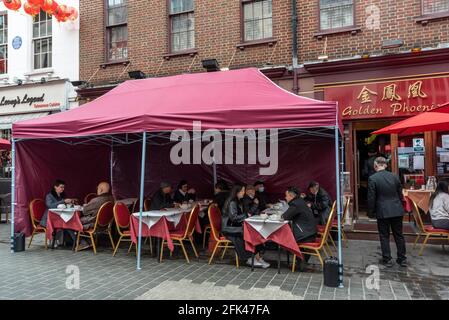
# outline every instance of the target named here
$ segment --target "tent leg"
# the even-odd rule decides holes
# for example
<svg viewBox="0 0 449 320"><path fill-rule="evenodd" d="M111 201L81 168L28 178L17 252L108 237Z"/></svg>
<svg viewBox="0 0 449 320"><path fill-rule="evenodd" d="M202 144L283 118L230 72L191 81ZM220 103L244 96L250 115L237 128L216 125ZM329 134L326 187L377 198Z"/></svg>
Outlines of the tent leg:
<svg viewBox="0 0 449 320"><path fill-rule="evenodd" d="M12 160L11 167L11 245L10 250L11 248L11 253L14 253L14 229L15 223L14 225L15 217L15 155L15 147L16 143L15 139L12 139L12 150L11 148L12 157L11 162Z"/></svg>
<svg viewBox="0 0 449 320"><path fill-rule="evenodd" d="M336 201L337 207L336 205L338 224L338 250L339 272L339 288L344 288L343 281L343 271L342 254L341 239L342 241L341 232L341 195L340 172L339 151L340 153L339 146L340 146L339 141L339 132L338 121L335 127L335 153L336 175Z"/></svg>
<svg viewBox="0 0 449 320"><path fill-rule="evenodd" d="M142 222L142 217L144 198L143 200L144 194L144 183L145 173L146 151L146 139L147 135L146 132L143 132L142 147L141 173L140 191L139 216L138 244L137 265L137 270L141 270L141 242Z"/></svg>

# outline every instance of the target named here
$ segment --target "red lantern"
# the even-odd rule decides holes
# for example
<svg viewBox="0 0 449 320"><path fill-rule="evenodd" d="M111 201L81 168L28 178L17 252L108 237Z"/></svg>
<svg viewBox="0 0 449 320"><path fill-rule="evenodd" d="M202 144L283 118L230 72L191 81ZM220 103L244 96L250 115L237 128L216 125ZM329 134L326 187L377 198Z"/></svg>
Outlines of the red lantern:
<svg viewBox="0 0 449 320"><path fill-rule="evenodd" d="M21 0L3 0L5 7L11 10L13 10L17 11L21 6Z"/></svg>
<svg viewBox="0 0 449 320"><path fill-rule="evenodd" d="M69 14L68 9L66 5L59 5L55 11L54 14L58 22L64 22L68 20Z"/></svg>
<svg viewBox="0 0 449 320"><path fill-rule="evenodd" d="M56 10L58 6L58 4L53 0L43 0L42 7L41 5L42 10L46 12L47 14L52 15L53 15Z"/></svg>
<svg viewBox="0 0 449 320"><path fill-rule="evenodd" d="M28 2L25 2L23 7L25 12L26 13L32 16L34 16L40 13L40 7L38 6L33 5Z"/></svg>
<svg viewBox="0 0 449 320"><path fill-rule="evenodd" d="M75 21L78 17L78 12L76 8L72 7L68 7L68 19L72 21Z"/></svg>
<svg viewBox="0 0 449 320"><path fill-rule="evenodd" d="M42 6L43 2L43 0L28 0L29 4L33 5L34 6Z"/></svg>

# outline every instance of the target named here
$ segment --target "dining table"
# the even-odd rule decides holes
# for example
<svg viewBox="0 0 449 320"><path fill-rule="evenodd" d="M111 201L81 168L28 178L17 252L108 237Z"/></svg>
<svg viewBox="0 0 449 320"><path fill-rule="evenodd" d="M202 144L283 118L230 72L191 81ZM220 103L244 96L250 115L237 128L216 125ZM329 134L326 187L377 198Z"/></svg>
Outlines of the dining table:
<svg viewBox="0 0 449 320"><path fill-rule="evenodd" d="M413 209L412 202L413 201L417 204L418 208L422 209L425 214L427 214L429 210L430 204L430 200L432 193L433 195L433 190L411 189L403 189L404 201L405 201L404 205L404 209L408 212L412 212Z"/></svg>
<svg viewBox="0 0 449 320"><path fill-rule="evenodd" d="M165 240L170 251L174 251L174 245L170 235L170 231L180 230L184 230L187 228L188 216L191 212L193 208L193 205L182 208L170 208L159 210L153 210L142 212L142 222L141 237L155 237L158 239L156 249L156 257L158 257L160 252L160 239ZM139 233L139 223L140 213L136 212L131 215L130 224L131 241L136 244L138 243ZM195 231L201 234L201 229L198 219L195 223Z"/></svg>
<svg viewBox="0 0 449 320"><path fill-rule="evenodd" d="M54 249L56 237L55 236L57 231L62 230L73 230L76 234L83 231L83 227L80 218L80 214L84 209L81 207L74 207L70 208L61 208L49 209L47 219L46 237L51 241L51 248ZM76 245L76 241L74 241L72 249L74 250Z"/></svg>
<svg viewBox="0 0 449 320"><path fill-rule="evenodd" d="M244 232L245 250L252 252L252 271L254 268L254 259L256 251L256 246L263 244L269 241L278 245L278 273L280 273L281 257L281 247L287 251L287 263L289 263L289 252L302 259L303 256L294 237L291 226L289 221L284 220L274 213L272 216L264 215L260 216L260 215L250 217L244 220Z"/></svg>

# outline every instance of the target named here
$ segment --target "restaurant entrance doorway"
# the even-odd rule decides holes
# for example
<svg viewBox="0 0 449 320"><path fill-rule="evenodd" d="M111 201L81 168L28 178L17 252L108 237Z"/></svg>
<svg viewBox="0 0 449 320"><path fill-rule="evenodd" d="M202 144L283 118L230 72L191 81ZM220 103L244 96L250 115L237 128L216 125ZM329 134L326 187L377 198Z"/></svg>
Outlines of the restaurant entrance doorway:
<svg viewBox="0 0 449 320"><path fill-rule="evenodd" d="M368 180L369 176L375 173L374 168L374 159L379 156L385 157L389 163L391 162L392 150L390 135L372 135L372 132L379 128L385 127L391 123L387 122L368 122L358 123L360 124L355 123L353 127L353 148L354 152L353 157L353 169L355 181L355 197L354 218L359 220L368 219L367 214L368 207L367 204L367 194Z"/></svg>

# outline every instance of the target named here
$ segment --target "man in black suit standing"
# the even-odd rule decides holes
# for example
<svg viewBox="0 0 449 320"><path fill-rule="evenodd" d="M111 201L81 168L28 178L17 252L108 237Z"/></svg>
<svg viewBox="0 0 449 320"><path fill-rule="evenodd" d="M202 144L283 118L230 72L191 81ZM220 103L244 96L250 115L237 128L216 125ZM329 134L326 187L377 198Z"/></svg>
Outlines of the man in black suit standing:
<svg viewBox="0 0 449 320"><path fill-rule="evenodd" d="M390 246L390 228L393 235L397 249L397 258L396 262L403 267L407 267L406 258L406 249L405 240L402 232L403 226L403 219L404 211L402 201L403 200L402 187L399 178L386 170L387 166L386 159L382 157L377 157L374 162L374 168L376 173L369 177L368 184L368 216L372 218L377 218L377 221L382 253L382 258L381 263L391 268L394 264L392 260Z"/></svg>

